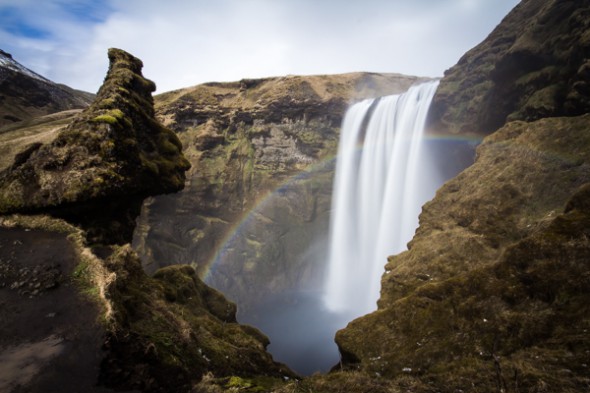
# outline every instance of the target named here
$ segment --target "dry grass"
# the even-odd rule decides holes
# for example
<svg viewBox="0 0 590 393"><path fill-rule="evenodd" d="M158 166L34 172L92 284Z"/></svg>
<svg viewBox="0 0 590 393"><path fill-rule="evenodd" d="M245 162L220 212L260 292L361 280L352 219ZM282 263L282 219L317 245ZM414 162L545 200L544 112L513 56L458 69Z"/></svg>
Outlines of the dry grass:
<svg viewBox="0 0 590 393"><path fill-rule="evenodd" d="M33 143L49 143L58 135L59 131L67 125L80 110L71 110L41 117L34 120L19 123L0 129L0 171L10 166L13 162L14 156L21 151L27 146Z"/></svg>
<svg viewBox="0 0 590 393"><path fill-rule="evenodd" d="M288 76L223 83L208 83L160 94L155 97L155 106L157 111L172 104L181 106L193 101L205 106L217 106L229 108L238 108L242 110L255 110L258 106L274 102L278 99L291 98L306 98L301 95L313 95L321 101L327 101L337 99L352 101L403 92L412 84L427 79L396 74L387 74L365 73L356 72L336 75Z"/></svg>

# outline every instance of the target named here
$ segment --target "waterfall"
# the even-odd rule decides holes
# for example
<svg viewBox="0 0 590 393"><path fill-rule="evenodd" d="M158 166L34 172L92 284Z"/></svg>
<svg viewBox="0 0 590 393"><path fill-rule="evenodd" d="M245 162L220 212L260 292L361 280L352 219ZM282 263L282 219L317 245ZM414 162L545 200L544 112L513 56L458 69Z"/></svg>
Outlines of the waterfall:
<svg viewBox="0 0 590 393"><path fill-rule="evenodd" d="M344 117L339 145L333 194L330 236L330 253L324 299L326 307L332 312L341 312L358 316L374 310L379 296L380 280L388 256L404 251L418 225L418 217L422 205L431 198L442 181L434 175L424 148L423 130L429 106L438 85L437 80L412 87L404 94L363 101L351 106Z"/></svg>

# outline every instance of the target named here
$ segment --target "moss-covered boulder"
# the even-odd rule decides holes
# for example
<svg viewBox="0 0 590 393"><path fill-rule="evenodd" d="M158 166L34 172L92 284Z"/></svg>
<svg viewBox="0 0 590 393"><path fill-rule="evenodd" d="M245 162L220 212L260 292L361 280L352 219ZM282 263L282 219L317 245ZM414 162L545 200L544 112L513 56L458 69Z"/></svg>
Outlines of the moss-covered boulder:
<svg viewBox="0 0 590 393"><path fill-rule="evenodd" d="M103 210L93 217L93 211L105 209L123 216L129 215L119 208L126 204L138 205L129 201L143 200L146 196L177 191L184 187L185 171L191 166L181 153L182 145L174 133L160 124L155 118L151 93L155 90L155 85L141 75L142 61L125 52L117 49L109 49L110 66L107 75L94 103L75 118L51 143L31 145L16 155L13 165L0 173L0 214L49 210L86 223L100 221L102 217L109 216ZM116 226L126 226L124 219L122 223L112 224L110 230L116 232ZM129 238L131 234L127 233L123 237ZM101 209L97 209L97 204L102 205ZM138 206L133 209L138 214Z"/></svg>
<svg viewBox="0 0 590 393"><path fill-rule="evenodd" d="M127 245L118 249L104 262L116 279L110 284L107 295L113 305L113 317L109 326L106 344L107 354L102 364L100 383L118 389L135 389L148 392L176 392L187 391L205 375L250 377L263 375L280 379L296 376L288 368L275 362L265 349L270 342L261 332L252 327L238 324L235 317L236 307L215 290L205 285L190 266L170 266L157 271L152 278L143 273L140 260Z"/></svg>
<svg viewBox="0 0 590 393"><path fill-rule="evenodd" d="M431 123L435 132L442 132L470 134L489 134L510 120L524 120L529 121L551 116L576 116L590 111L590 1L536 0L523 0L507 15L501 23L483 42L466 53L455 66L446 71L433 100L431 112Z"/></svg>

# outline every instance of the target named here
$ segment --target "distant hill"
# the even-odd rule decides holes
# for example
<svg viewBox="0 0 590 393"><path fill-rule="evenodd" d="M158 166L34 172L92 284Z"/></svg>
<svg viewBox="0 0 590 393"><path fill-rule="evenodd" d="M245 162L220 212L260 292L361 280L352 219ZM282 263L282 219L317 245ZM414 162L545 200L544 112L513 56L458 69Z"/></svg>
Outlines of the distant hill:
<svg viewBox="0 0 590 393"><path fill-rule="evenodd" d="M0 127L14 123L66 110L85 108L94 100L94 94L76 90L64 85L55 83L32 71L15 61L10 54L0 50Z"/></svg>

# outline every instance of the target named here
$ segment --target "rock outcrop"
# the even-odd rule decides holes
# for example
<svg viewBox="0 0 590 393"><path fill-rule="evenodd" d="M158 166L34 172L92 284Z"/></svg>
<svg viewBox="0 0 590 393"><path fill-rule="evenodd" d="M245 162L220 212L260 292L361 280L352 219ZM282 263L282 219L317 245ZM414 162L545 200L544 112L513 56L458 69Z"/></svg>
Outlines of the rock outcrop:
<svg viewBox="0 0 590 393"><path fill-rule="evenodd" d="M493 392L500 391L579 391L587 388L590 335L588 313L590 268L586 262L590 254L587 200L590 181L590 122L589 91L584 89L590 27L587 20L589 2L523 0L484 42L465 55L442 79L434 104L435 124L452 133L491 133L478 148L475 164L444 185L423 209L419 227L406 252L389 258L385 268L377 311L353 321L335 337L342 354L344 367L386 377L397 386L420 391L456 392L461 391Z"/></svg>
<svg viewBox="0 0 590 393"><path fill-rule="evenodd" d="M94 103L80 114L49 144L33 143L15 156L12 166L0 173L0 213L30 212L51 210L56 216L67 216L89 229L89 235L98 242L105 237L111 236L121 243L129 240L133 226L134 212L147 196L180 190L184 186L185 172L191 166L181 153L182 145L174 133L157 122L154 116L152 93L156 86L141 75L142 61L120 50L111 49L109 53L110 65L108 73ZM113 214L105 214L105 210L111 210Z"/></svg>
<svg viewBox="0 0 590 393"><path fill-rule="evenodd" d="M156 113L163 123L177 132L185 148L184 152L192 165L185 190L178 194L153 198L146 203L135 234L134 247L141 256L147 271L153 271L163 264L184 263L193 265L202 276L215 266L208 282L239 303L241 312L269 294L300 288L317 288L322 279L326 237L328 232L334 157L336 152L341 121L348 104L356 100L402 92L421 79L398 75L358 73L330 76L292 76L226 83L210 83L156 96Z"/></svg>
<svg viewBox="0 0 590 393"><path fill-rule="evenodd" d="M73 109L81 109L86 107L94 100L94 94L78 91L61 84L57 84L43 77L21 65L9 54L0 49L0 127L4 127L41 116Z"/></svg>
<svg viewBox="0 0 590 393"><path fill-rule="evenodd" d="M113 320L109 328L105 342L106 356L102 362L99 383L111 388L158 392L186 392L205 375L212 374L220 378L234 375L266 377L280 380L297 376L285 366L274 362L270 354L265 350L269 342L268 338L254 327L238 324L236 320L236 306L217 291L205 285L197 276L193 268L185 265L176 265L160 269L151 278L144 273L139 259L129 246L117 249L106 261L106 268L118 278L108 287L108 297L113 305Z"/></svg>
<svg viewBox="0 0 590 393"><path fill-rule="evenodd" d="M488 38L465 54L456 65L447 71L433 100L431 115L432 128L434 132L456 134L472 134L487 135L509 121L518 120L530 121L552 116L576 116L590 111L590 34L589 1L557 0L546 1L522 0L504 19Z"/></svg>

